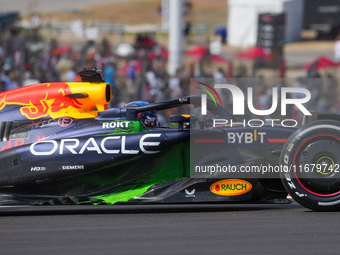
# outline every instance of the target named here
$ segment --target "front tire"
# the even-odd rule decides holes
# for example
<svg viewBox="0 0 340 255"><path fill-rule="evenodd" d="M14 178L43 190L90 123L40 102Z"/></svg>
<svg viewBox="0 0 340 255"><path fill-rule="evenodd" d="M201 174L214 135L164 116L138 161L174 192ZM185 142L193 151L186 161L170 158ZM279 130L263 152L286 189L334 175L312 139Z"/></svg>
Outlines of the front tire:
<svg viewBox="0 0 340 255"><path fill-rule="evenodd" d="M340 210L340 122L331 120L323 120L309 123L293 133L286 142L282 150L280 158L280 164L284 166L285 171L281 173L281 178L284 186L287 191L297 202L306 207L318 211L331 211Z"/></svg>

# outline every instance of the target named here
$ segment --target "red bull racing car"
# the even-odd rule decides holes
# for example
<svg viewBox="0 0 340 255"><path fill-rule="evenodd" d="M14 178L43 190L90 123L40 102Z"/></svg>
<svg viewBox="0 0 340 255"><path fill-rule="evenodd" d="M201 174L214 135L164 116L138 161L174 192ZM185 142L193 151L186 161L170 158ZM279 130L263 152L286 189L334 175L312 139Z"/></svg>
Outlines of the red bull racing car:
<svg viewBox="0 0 340 255"><path fill-rule="evenodd" d="M270 203L285 203L288 193L301 204L314 210L325 211L340 209L340 180L338 176L340 160L340 128L338 116L328 115L317 121L299 127L244 127L223 125L211 128L211 121L217 118L230 119L234 118L229 112L212 102L207 101L208 117L190 114L174 114L169 117L170 124L159 123L161 111L176 108L183 108L187 112L201 107L200 96L190 96L156 103L134 102L123 108L109 108L111 97L111 86L103 81L97 70L85 70L80 73L83 81L78 83L67 83L61 82L38 84L0 93L0 205L26 204L33 205L135 203L139 204L166 203L204 203L208 202L233 203L265 202ZM239 171L257 168L261 171Z"/></svg>

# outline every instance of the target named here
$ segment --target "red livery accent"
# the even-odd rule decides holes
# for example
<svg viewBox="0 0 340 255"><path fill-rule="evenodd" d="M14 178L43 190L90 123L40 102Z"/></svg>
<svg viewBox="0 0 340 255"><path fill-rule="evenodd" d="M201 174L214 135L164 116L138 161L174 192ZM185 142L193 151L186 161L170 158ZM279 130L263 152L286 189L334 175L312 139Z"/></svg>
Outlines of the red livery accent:
<svg viewBox="0 0 340 255"><path fill-rule="evenodd" d="M50 113L56 113L60 110L70 108L68 107L78 108L82 105L77 99L64 96L71 93L70 86L66 83L58 82L56 83L47 83L34 85L0 93L0 111L7 105L23 105L20 109L21 114L32 120L41 118L50 115ZM20 93L17 91L20 90Z"/></svg>
<svg viewBox="0 0 340 255"><path fill-rule="evenodd" d="M287 140L288 139L266 139L271 143L285 143Z"/></svg>

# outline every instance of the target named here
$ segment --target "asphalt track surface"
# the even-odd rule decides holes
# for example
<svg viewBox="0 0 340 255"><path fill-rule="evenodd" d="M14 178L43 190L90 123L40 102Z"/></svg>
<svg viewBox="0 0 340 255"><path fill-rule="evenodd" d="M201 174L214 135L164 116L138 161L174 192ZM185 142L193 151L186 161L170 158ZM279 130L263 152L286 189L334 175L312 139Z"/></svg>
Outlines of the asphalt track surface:
<svg viewBox="0 0 340 255"><path fill-rule="evenodd" d="M228 205L207 204L203 205L155 205L151 206L137 205L93 206L72 206L0 207L0 255L15 254L53 255L58 254L88 255L99 254L229 254L340 254L340 216L338 212L326 213L315 212L304 208L294 202L288 205L267 204L245 205L232 204Z"/></svg>

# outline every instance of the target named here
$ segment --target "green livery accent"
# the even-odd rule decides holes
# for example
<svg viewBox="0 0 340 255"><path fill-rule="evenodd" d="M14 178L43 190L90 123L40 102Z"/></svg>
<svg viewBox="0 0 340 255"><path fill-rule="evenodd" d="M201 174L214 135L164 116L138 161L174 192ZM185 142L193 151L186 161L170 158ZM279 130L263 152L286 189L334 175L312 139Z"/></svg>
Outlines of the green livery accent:
<svg viewBox="0 0 340 255"><path fill-rule="evenodd" d="M107 194L103 194L95 196L91 196L91 201L83 201L78 203L81 204L87 203L96 204L114 204L118 202L126 202L136 197L143 195L148 189L154 185L179 179L190 175L188 160L189 156L187 149L189 147L186 143L189 141L184 142L176 145L157 154L157 160L150 166L150 170L140 171L141 164L137 163L140 159L135 162L131 162L131 166L122 166L123 170L119 176L116 176L117 180L126 179L125 183L122 183L117 187L111 190ZM149 162L147 158L145 158L145 164L141 166L145 169L145 165ZM114 164L113 165L104 167L107 168L111 168Z"/></svg>
<svg viewBox="0 0 340 255"><path fill-rule="evenodd" d="M137 188L119 193L113 194L108 194L92 197L106 202L105 203L110 205L114 204L118 202L126 202L130 200L132 198L137 197L145 193L152 185L148 185L143 187Z"/></svg>

